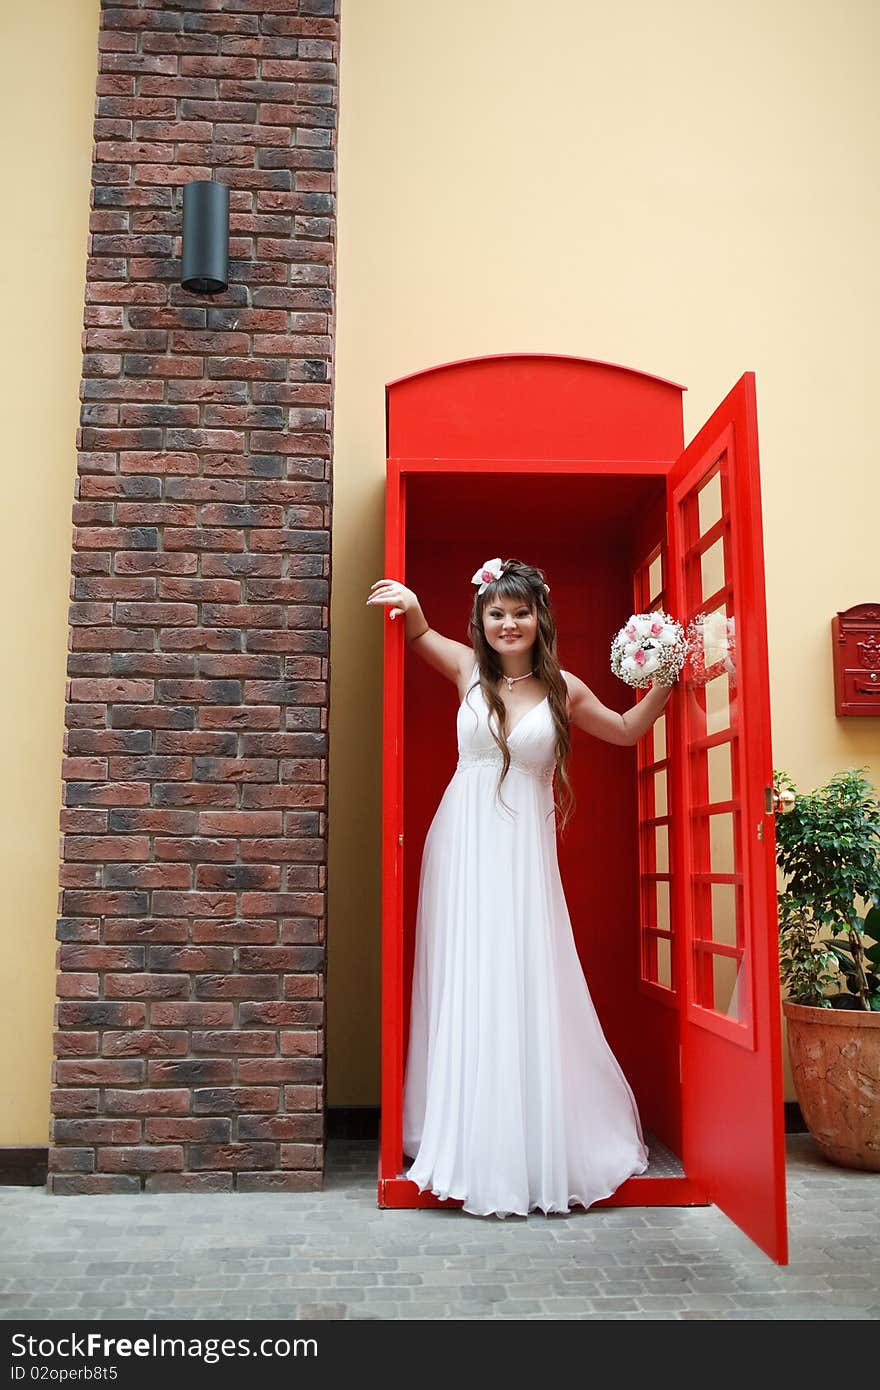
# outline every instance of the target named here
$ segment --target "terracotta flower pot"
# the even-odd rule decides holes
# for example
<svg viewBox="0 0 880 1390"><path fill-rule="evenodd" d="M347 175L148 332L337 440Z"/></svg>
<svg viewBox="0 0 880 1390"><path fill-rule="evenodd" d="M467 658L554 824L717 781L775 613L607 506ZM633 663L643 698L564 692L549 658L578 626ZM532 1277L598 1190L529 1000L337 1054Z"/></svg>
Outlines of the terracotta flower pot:
<svg viewBox="0 0 880 1390"><path fill-rule="evenodd" d="M826 1009L785 1002L783 1008L788 1025L788 1048L797 1096L808 1129L826 1159L844 1167L880 1171L880 1012Z"/></svg>

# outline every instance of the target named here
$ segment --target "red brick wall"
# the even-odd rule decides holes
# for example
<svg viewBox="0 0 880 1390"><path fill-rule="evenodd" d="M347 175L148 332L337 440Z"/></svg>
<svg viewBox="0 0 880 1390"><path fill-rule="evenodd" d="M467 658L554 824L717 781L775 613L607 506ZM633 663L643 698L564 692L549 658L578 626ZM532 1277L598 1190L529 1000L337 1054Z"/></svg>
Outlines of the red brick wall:
<svg viewBox="0 0 880 1390"><path fill-rule="evenodd" d="M311 1190L322 1184L327 740L338 0L114 0L102 5L73 554L53 1104L49 1188L57 1193L157 1190ZM212 176L231 186L230 290L212 298L190 296L178 286L182 186Z"/></svg>

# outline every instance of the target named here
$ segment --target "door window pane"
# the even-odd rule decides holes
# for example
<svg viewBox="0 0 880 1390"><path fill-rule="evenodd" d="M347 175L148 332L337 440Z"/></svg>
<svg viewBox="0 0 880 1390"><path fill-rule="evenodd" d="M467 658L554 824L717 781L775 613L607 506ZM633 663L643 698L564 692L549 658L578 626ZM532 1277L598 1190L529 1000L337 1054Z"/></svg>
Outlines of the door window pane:
<svg viewBox="0 0 880 1390"><path fill-rule="evenodd" d="M743 968L742 963L729 956L713 954L712 960L713 972L713 1001L711 1005L715 1010L732 1018L739 1018L741 1005L740 996L740 978Z"/></svg>
<svg viewBox="0 0 880 1390"><path fill-rule="evenodd" d="M653 604L661 595L662 589L662 562L660 553L658 553L648 566L647 575L647 582L649 602Z"/></svg>
<svg viewBox="0 0 880 1390"><path fill-rule="evenodd" d="M669 872L668 828L664 825L660 825L655 828L655 853L656 871L661 872Z"/></svg>
<svg viewBox="0 0 880 1390"><path fill-rule="evenodd" d="M707 600L725 585L725 566L724 537L719 537L700 557L702 600Z"/></svg>
<svg viewBox="0 0 880 1390"><path fill-rule="evenodd" d="M706 733L711 734L731 728L732 702L729 678L726 672L715 677L705 685Z"/></svg>
<svg viewBox="0 0 880 1390"><path fill-rule="evenodd" d="M739 934L737 912L738 888L733 884L721 884L713 883L710 888L711 896L711 928L713 941L737 947Z"/></svg>
<svg viewBox="0 0 880 1390"><path fill-rule="evenodd" d="M732 743L724 743L706 749L706 756L708 779L708 799L711 804L732 800L733 790L731 768Z"/></svg>
<svg viewBox="0 0 880 1390"><path fill-rule="evenodd" d="M699 532L702 536L716 523L720 520L722 514L720 470L716 469L712 476L700 489L697 494L699 525Z"/></svg>
<svg viewBox="0 0 880 1390"><path fill-rule="evenodd" d="M735 623L729 603L723 602L695 617L693 633L688 652L690 669L695 686L703 686L718 675L726 674L735 679L736 673Z"/></svg>
<svg viewBox="0 0 880 1390"><path fill-rule="evenodd" d="M670 887L668 881L658 880L655 885L656 891L656 926L660 929L667 932L671 930L670 899Z"/></svg>
<svg viewBox="0 0 880 1390"><path fill-rule="evenodd" d="M670 938L658 937L656 941L657 955L657 982L668 988L672 988L672 975L671 942Z"/></svg>
<svg viewBox="0 0 880 1390"><path fill-rule="evenodd" d="M734 816L732 812L722 812L709 816L710 833L709 838L711 873L731 874L735 872L734 845Z"/></svg>

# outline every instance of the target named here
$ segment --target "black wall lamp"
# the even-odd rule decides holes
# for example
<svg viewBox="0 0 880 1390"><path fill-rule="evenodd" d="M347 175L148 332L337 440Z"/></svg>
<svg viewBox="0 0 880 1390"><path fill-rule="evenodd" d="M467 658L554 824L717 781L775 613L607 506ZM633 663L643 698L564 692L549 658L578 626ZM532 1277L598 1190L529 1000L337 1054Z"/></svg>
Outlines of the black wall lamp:
<svg viewBox="0 0 880 1390"><path fill-rule="evenodd" d="M225 184L210 180L197 180L184 185L181 282L183 288L193 294L214 295L228 288L229 189Z"/></svg>

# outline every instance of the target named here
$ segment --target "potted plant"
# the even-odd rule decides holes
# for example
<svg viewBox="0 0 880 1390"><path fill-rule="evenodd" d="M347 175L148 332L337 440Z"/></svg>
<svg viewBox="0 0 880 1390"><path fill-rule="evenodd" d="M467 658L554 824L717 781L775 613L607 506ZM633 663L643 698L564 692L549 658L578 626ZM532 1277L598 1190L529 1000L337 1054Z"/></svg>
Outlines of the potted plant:
<svg viewBox="0 0 880 1390"><path fill-rule="evenodd" d="M787 881L779 897L780 956L782 980L789 997L782 1006L787 1020L789 1054L799 1105L809 1130L826 1159L843 1166L880 1171L880 802L863 769L850 769L834 775L827 784L808 794L798 792L785 772L775 773L776 787L797 793L793 811L777 820L777 862Z"/></svg>

